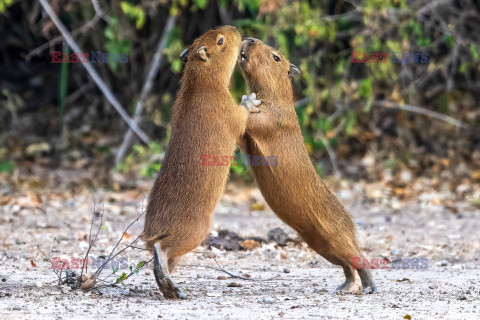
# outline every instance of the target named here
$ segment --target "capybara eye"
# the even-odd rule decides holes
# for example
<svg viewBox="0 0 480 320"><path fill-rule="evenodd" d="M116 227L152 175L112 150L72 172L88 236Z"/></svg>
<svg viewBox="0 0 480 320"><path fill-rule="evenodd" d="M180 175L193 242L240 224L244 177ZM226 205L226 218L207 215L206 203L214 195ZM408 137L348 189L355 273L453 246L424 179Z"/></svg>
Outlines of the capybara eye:
<svg viewBox="0 0 480 320"><path fill-rule="evenodd" d="M276 62L280 62L281 60L279 57L274 54L272 54L274 59Z"/></svg>
<svg viewBox="0 0 480 320"><path fill-rule="evenodd" d="M221 37L217 43L218 45L222 45L223 43L223 37L222 39Z"/></svg>

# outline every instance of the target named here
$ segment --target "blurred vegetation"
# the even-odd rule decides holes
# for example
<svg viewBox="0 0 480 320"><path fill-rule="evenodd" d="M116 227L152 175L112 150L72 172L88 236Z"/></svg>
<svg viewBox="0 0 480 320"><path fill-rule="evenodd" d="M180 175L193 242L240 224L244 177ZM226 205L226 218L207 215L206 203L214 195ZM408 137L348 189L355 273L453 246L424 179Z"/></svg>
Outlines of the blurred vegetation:
<svg viewBox="0 0 480 320"><path fill-rule="evenodd" d="M454 179L469 178L480 166L480 91L480 32L480 7L477 1L369 0L364 1L208 0L132 0L128 1L97 1L103 13L95 24L75 37L85 52L98 50L111 53L128 53L128 63L95 64L103 79L132 115L154 51L169 14L178 16L175 27L169 36L164 60L140 122L141 126L155 141L148 146L137 145L117 170L126 172L133 168L135 173L151 177L158 168L168 140L171 109L183 68L179 55L198 36L216 25L229 24L237 26L245 36L257 37L278 49L303 72L293 83L298 104L296 109L304 136L306 146L320 174L331 174L332 167L325 144L334 151L341 173L350 178L376 178L395 174L406 168L418 175L439 175ZM62 50L62 41L31 57L26 56L29 52L58 36L57 30L36 1L0 1L0 80L0 112L1 170L11 170L11 163L24 159L31 160L40 157L55 159L52 163L66 165L88 156L110 165L127 128L88 77L80 64L51 64L51 51ZM99 15L90 1L50 0L51 5L71 32L81 27ZM389 56L387 63L351 63L352 51L371 52L428 52L428 64L394 64ZM468 126L462 129L429 116L389 107L406 104L454 117ZM232 94L238 101L247 89L241 73L236 71L233 77ZM48 142L52 147L35 154L27 153L28 146ZM251 176L245 168L232 168L234 174ZM95 159L83 165L99 164Z"/></svg>

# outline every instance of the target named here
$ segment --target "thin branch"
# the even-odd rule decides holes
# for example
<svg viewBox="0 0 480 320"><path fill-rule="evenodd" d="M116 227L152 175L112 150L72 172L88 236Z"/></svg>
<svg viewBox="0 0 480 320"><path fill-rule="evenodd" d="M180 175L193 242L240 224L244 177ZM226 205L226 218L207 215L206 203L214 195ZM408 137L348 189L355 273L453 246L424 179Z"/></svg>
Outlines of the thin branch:
<svg viewBox="0 0 480 320"><path fill-rule="evenodd" d="M157 75L162 62L163 52L166 46L168 36L173 28L176 20L176 16L169 16L159 41L150 66L148 68L150 71L145 82L139 99L136 104L134 120L136 123L138 120L138 118L141 114L143 110L144 104L149 94L153 84L153 82ZM133 130L129 129L124 137L123 142L116 156L116 160L115 161L117 165L121 162L124 156L130 145L133 135L132 131Z"/></svg>
<svg viewBox="0 0 480 320"><path fill-rule="evenodd" d="M306 98L303 98L295 102L295 108L303 107L303 106L307 105L309 101L309 97L304 97Z"/></svg>
<svg viewBox="0 0 480 320"><path fill-rule="evenodd" d="M122 234L122 235L110 253L108 257L105 261L96 271L92 277L92 278L96 278L103 270L108 262L133 244L137 241L139 240L140 236L138 237L133 241L126 247L122 249L118 252L112 257L113 252L114 252L124 237L129 228L143 216L144 212L143 205L143 201L142 204L142 210L140 215L128 225Z"/></svg>
<svg viewBox="0 0 480 320"><path fill-rule="evenodd" d="M62 42L66 38L62 35L60 35L29 52L25 57L26 61L30 61L33 56L37 56L38 55L49 48L57 44ZM93 18L82 26L75 30L71 32L71 35L74 36L85 33L90 29L97 24L97 23L102 17L97 12Z"/></svg>
<svg viewBox="0 0 480 320"><path fill-rule="evenodd" d="M455 43L452 55L452 62L450 70L450 72L447 71L448 76L447 83L447 92L451 92L454 86L454 78L457 70L457 61L460 47L462 44L462 39L460 35L457 35L456 39L456 43Z"/></svg>
<svg viewBox="0 0 480 320"><path fill-rule="evenodd" d="M87 60L81 64L87 71L104 95L128 125L144 143L149 143L149 138L128 115L110 90L105 84L89 61ZM83 52L60 20L46 0L38 0L44 9L65 39L67 43L75 53L79 54Z"/></svg>
<svg viewBox="0 0 480 320"><path fill-rule="evenodd" d="M92 196L93 204L93 214L91 223L90 228L88 242L89 240L89 246L85 255L84 261L87 261L88 259L89 252L96 242L100 230L103 222L104 208L103 206L102 213L100 217L101 219L94 239L92 242L92 228L97 216L95 199L92 191L90 191ZM82 277L84 269L82 267L81 271L80 278ZM85 273L87 273L88 269L88 264L87 264L85 269Z"/></svg>
<svg viewBox="0 0 480 320"><path fill-rule="evenodd" d="M400 105L390 101L382 100L377 101L373 101L373 105L381 107L389 108L393 108L407 111L415 113L422 114L426 116L438 119L461 128L467 128L467 124L461 121L456 119L449 116L444 115L434 111L429 110L415 106L406 104Z"/></svg>
<svg viewBox="0 0 480 320"><path fill-rule="evenodd" d="M322 142L323 143L328 154L331 162L332 164L333 172L335 180L339 181L341 178L339 171L338 165L337 164L335 152L332 149L328 140L321 130L318 130L315 134Z"/></svg>
<svg viewBox="0 0 480 320"><path fill-rule="evenodd" d="M185 265L187 266L202 267L203 267L223 272L231 277L243 280L254 281L267 281L272 280L279 277L281 275L277 275L273 277L265 279L258 279L248 278L236 275L231 273L223 268L216 259L216 255L212 252L196 251L191 251L191 252L203 254L207 254L208 256L214 260L218 267L218 268L208 266L204 266L192 264Z"/></svg>

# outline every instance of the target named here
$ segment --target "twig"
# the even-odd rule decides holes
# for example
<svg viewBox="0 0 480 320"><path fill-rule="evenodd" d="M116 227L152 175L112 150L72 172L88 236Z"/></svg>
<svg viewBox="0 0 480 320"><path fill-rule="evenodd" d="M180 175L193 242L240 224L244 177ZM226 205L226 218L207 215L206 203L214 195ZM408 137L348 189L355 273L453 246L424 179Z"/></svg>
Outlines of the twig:
<svg viewBox="0 0 480 320"><path fill-rule="evenodd" d="M30 61L33 56L37 56L38 55L42 52L50 47L62 42L65 38L63 35L60 35L29 52L25 57L26 61ZM82 26L75 30L71 32L71 35L74 36L85 33L86 32L95 25L96 25L98 21L103 17L98 14L97 12L94 17L89 21Z"/></svg>
<svg viewBox="0 0 480 320"><path fill-rule="evenodd" d="M454 118L439 113L434 111L429 110L415 106L406 104L400 105L390 101L382 100L374 101L373 104L380 107L391 108L399 109L411 112L425 115L429 117L435 118L459 127L463 128L467 128L467 125L463 122Z"/></svg>
<svg viewBox="0 0 480 320"><path fill-rule="evenodd" d="M142 204L142 210L140 215L128 225L122 234L122 235L110 253L108 257L104 263L98 268L92 277L92 278L96 278L96 276L100 274L105 267L106 263L107 263L112 259L122 252L137 241L139 240L140 236L138 237L128 245L117 253L112 257L113 252L114 252L122 240L129 228L143 216L144 212L143 205L143 201Z"/></svg>
<svg viewBox="0 0 480 320"><path fill-rule="evenodd" d="M451 92L454 86L454 78L457 70L457 60L460 47L462 43L462 39L460 35L457 35L456 42L453 50L452 57L452 62L450 70L451 71L446 73L448 73L447 86L447 92Z"/></svg>
<svg viewBox="0 0 480 320"><path fill-rule="evenodd" d="M335 152L333 150L330 146L329 142L326 137L321 130L318 130L315 134L322 142L323 143L331 161L335 180L339 181L341 177L339 171L337 163L336 158Z"/></svg>
<svg viewBox="0 0 480 320"><path fill-rule="evenodd" d="M116 273L116 271L113 272L109 275L106 277L102 279L98 279L101 281L107 282L106 281L106 279L110 277ZM153 257L148 261L146 261L144 265L143 264L142 268L149 264L154 258ZM133 269L130 274L126 276L125 280L133 274L135 273ZM118 283L113 283L116 284Z"/></svg>
<svg viewBox="0 0 480 320"><path fill-rule="evenodd" d="M306 98L303 98L295 102L295 108L303 107L303 106L307 105L309 101L309 97L304 97Z"/></svg>
<svg viewBox="0 0 480 320"><path fill-rule="evenodd" d="M97 238L103 222L104 206L102 212L102 213L100 217L101 219L94 238L93 242L91 238L92 234L92 228L97 216L95 199L93 195L93 192L91 191L93 203L93 215L90 227L88 242L89 240L89 246L86 253L84 260L85 261L89 260L88 259L89 252L96 242ZM84 269L82 267L81 271L80 278L82 277ZM88 264L87 264L85 269L85 273L87 273L88 269Z"/></svg>
<svg viewBox="0 0 480 320"><path fill-rule="evenodd" d="M128 125L144 143L149 143L149 138L128 115L110 90L105 84L88 60L86 62L81 64L87 71L104 95ZM48 15L64 37L67 43L75 53L79 54L83 52L60 20L46 0L38 0Z"/></svg>
<svg viewBox="0 0 480 320"><path fill-rule="evenodd" d="M94 87L94 83L90 82L86 84L81 86L74 92L65 98L64 103L66 105L68 105L72 103L82 95L82 94L85 95L87 91L93 88Z"/></svg>
<svg viewBox="0 0 480 320"><path fill-rule="evenodd" d="M50 266L54 265L53 264L53 263L50 256L49 256L43 252L39 245L32 242L33 241L28 240L29 242L35 246L42 255L50 261ZM55 269L52 270L56 273L56 274L59 279L60 277L57 270Z"/></svg>
<svg viewBox="0 0 480 320"><path fill-rule="evenodd" d="M273 277L265 279L256 279L248 278L236 275L231 273L223 268L216 259L216 255L212 252L196 251L190 251L193 252L203 254L208 254L208 257L212 258L215 262L217 264L218 268L208 266L204 266L192 264L186 265L188 266L203 267L223 272L231 277L244 280L253 281L267 281L272 280L279 277L281 275L277 275Z"/></svg>
<svg viewBox="0 0 480 320"><path fill-rule="evenodd" d="M62 272L64 267L65 263L66 262L62 261L62 265L59 276L57 277L59 278L58 281L58 285L61 285L62 284L61 281Z"/></svg>
<svg viewBox="0 0 480 320"><path fill-rule="evenodd" d="M143 110L144 104L151 89L153 84L153 82L158 73L158 71L162 61L163 52L166 46L168 36L173 28L176 20L176 16L169 16L157 46L156 52L154 53L152 62L148 69L150 70L148 74L147 78L144 84L139 100L137 101L135 110L134 121L137 122L138 118L141 114ZM132 130L129 128L123 140L123 142L116 156L115 162L117 166L121 162L126 152L130 145L133 135Z"/></svg>

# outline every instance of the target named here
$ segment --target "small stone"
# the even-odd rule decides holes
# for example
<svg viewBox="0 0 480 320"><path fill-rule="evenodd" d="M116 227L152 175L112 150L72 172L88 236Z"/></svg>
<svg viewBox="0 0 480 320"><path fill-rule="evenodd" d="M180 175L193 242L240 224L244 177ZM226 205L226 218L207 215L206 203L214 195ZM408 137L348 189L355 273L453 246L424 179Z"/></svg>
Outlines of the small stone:
<svg viewBox="0 0 480 320"><path fill-rule="evenodd" d="M428 287L431 289L436 289L439 287L436 285L432 285Z"/></svg>
<svg viewBox="0 0 480 320"><path fill-rule="evenodd" d="M269 230L269 231L267 235L267 240L268 242L272 241L277 243L278 245L282 246L286 246L289 239L289 238L286 232L281 228L276 228Z"/></svg>
<svg viewBox="0 0 480 320"><path fill-rule="evenodd" d="M2 278L1 280L2 282L6 282L7 279L6 278Z"/></svg>
<svg viewBox="0 0 480 320"><path fill-rule="evenodd" d="M44 285L40 282L36 282L36 287L38 288L40 288Z"/></svg>
<svg viewBox="0 0 480 320"><path fill-rule="evenodd" d="M267 304L272 304L274 302L272 298L270 297L264 297L262 301Z"/></svg>
<svg viewBox="0 0 480 320"><path fill-rule="evenodd" d="M228 284L227 287L242 287L242 285L234 282L232 282Z"/></svg>
<svg viewBox="0 0 480 320"><path fill-rule="evenodd" d="M458 298L460 299L458 300L466 300L468 299L464 296L462 296Z"/></svg>
<svg viewBox="0 0 480 320"><path fill-rule="evenodd" d="M284 271L282 272L286 273L290 273L290 270L287 268L286 268L282 270Z"/></svg>
<svg viewBox="0 0 480 320"><path fill-rule="evenodd" d="M228 278L225 276L219 276L218 275L217 280L225 280Z"/></svg>
<svg viewBox="0 0 480 320"><path fill-rule="evenodd" d="M466 294L471 294L471 290L469 289L467 289L466 292Z"/></svg>

